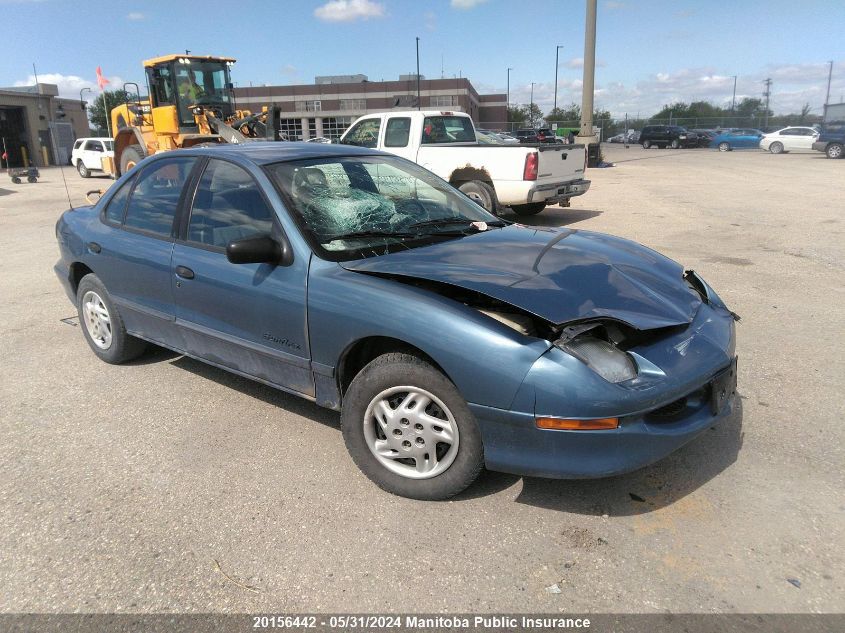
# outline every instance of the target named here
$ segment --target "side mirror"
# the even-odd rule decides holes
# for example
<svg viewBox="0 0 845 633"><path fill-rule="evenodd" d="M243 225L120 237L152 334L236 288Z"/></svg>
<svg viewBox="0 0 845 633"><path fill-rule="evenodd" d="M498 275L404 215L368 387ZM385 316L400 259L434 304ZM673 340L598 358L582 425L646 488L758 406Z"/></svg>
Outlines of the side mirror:
<svg viewBox="0 0 845 633"><path fill-rule="evenodd" d="M226 248L226 254L228 261L235 264L256 263L268 263L276 265L287 266L293 262L293 253L290 245L285 237L273 238L266 234L230 241Z"/></svg>

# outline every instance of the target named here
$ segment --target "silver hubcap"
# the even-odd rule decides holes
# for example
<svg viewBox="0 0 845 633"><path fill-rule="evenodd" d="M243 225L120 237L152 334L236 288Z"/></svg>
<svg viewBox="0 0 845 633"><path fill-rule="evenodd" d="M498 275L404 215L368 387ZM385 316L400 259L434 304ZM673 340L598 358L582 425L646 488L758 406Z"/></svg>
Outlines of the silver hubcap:
<svg viewBox="0 0 845 633"><path fill-rule="evenodd" d="M377 460L390 471L410 479L424 479L437 476L449 468L457 455L459 442L458 427L452 414L442 401L426 390L410 386L398 386L386 390L375 396L367 408L363 423L364 436L368 447Z"/></svg>
<svg viewBox="0 0 845 633"><path fill-rule="evenodd" d="M832 157L837 158L842 155L842 147L837 145L833 145L835 146L831 146L828 150L828 154Z"/></svg>
<svg viewBox="0 0 845 633"><path fill-rule="evenodd" d="M89 291L84 294L82 301L82 310L86 328L89 335L97 347L105 350L109 348L112 342L112 330L110 316L108 311L101 297L95 291Z"/></svg>

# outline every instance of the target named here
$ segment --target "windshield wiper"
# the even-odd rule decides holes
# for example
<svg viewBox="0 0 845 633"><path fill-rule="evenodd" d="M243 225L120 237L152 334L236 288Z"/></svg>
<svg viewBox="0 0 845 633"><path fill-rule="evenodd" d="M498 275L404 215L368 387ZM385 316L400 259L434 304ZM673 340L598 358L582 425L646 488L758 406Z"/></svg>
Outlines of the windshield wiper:
<svg viewBox="0 0 845 633"><path fill-rule="evenodd" d="M406 228L412 229L433 226L437 226L466 225L468 229L469 227L475 228L475 221L464 218L437 218L413 223ZM488 226L505 226L504 222L500 220L495 220L497 221L485 222Z"/></svg>
<svg viewBox="0 0 845 633"><path fill-rule="evenodd" d="M379 237L417 237L419 233L366 230L358 231L326 237L319 243L326 243L339 240L356 239L360 238Z"/></svg>

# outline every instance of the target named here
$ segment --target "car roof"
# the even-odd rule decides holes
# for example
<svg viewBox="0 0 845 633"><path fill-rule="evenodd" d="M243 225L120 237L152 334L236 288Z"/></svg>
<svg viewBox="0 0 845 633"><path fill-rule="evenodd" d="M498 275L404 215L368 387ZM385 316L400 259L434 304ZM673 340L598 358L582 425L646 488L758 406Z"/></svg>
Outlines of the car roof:
<svg viewBox="0 0 845 633"><path fill-rule="evenodd" d="M298 160L336 156L355 156L364 155L393 156L393 154L351 145L300 142L282 141L256 141L254 142L212 145L191 148L179 151L196 155L200 155L224 157L229 156L244 158L258 165Z"/></svg>

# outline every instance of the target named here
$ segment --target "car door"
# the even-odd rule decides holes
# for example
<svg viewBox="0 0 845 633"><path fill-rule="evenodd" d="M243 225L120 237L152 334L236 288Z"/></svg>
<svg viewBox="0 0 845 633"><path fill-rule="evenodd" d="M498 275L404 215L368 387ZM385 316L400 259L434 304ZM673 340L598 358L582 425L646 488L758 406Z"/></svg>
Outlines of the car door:
<svg viewBox="0 0 845 633"><path fill-rule="evenodd" d="M168 156L152 162L130 178L125 180L105 204L100 223L91 227L91 241L87 244L90 266L103 282L113 299L121 308L121 314L128 331L171 348L182 349L182 339L176 326L171 275L171 261L174 239L174 222L182 199L184 187L197 160L193 157Z"/></svg>
<svg viewBox="0 0 845 633"><path fill-rule="evenodd" d="M101 158L104 150L102 143L98 140L90 140L86 142L83 153L83 162L86 168L96 170L101 170L102 168Z"/></svg>
<svg viewBox="0 0 845 633"><path fill-rule="evenodd" d="M814 130L810 128L796 128L784 129L784 146L789 150L810 150L816 135Z"/></svg>
<svg viewBox="0 0 845 633"><path fill-rule="evenodd" d="M310 368L310 355L306 324L306 289L308 260L297 258L289 266L270 264L233 264L226 257L226 245L234 240L262 235L282 238L282 230L274 209L261 188L272 186L259 174L262 184L241 165L221 159L209 159L196 187L189 214L187 208L173 253L172 265L177 324L182 331L187 352L216 364L296 393L314 396L314 384Z"/></svg>
<svg viewBox="0 0 845 633"><path fill-rule="evenodd" d="M385 150L412 161L416 161L416 152L410 142L411 137L412 119L406 116L391 116L386 119L383 146Z"/></svg>

